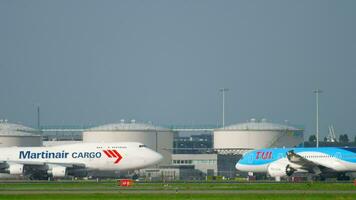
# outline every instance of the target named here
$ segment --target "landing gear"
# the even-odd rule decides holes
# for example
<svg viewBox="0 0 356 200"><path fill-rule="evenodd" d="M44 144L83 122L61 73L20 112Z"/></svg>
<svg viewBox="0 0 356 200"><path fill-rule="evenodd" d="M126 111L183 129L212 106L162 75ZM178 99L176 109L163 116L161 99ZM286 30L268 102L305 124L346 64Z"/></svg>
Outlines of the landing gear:
<svg viewBox="0 0 356 200"><path fill-rule="evenodd" d="M314 177L315 181L325 181L326 179L326 177L322 175L318 175Z"/></svg>
<svg viewBox="0 0 356 200"><path fill-rule="evenodd" d="M339 173L337 176L337 180L340 181L349 181L350 179L350 178L348 175L347 177L345 173Z"/></svg>
<svg viewBox="0 0 356 200"><path fill-rule="evenodd" d="M46 174L36 173L32 173L34 174L31 174L27 177L31 180L48 180L49 176Z"/></svg>
<svg viewBox="0 0 356 200"><path fill-rule="evenodd" d="M137 180L139 177L139 175L135 173L135 174L132 175L132 179L135 180Z"/></svg>
<svg viewBox="0 0 356 200"><path fill-rule="evenodd" d="M316 182L321 181L325 181L327 177L323 175L320 175L308 174L307 179L309 182L314 182L314 181Z"/></svg>

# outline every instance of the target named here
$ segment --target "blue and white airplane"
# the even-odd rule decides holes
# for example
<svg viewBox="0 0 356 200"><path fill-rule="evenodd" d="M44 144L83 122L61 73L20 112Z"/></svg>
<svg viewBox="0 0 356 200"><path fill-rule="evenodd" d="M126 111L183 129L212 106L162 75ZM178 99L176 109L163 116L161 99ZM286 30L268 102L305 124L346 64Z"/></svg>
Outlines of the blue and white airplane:
<svg viewBox="0 0 356 200"><path fill-rule="evenodd" d="M246 172L265 173L272 177L276 178L287 177L300 172L323 176L325 177L332 174L341 177L345 177L345 172L352 172L356 171L356 148L323 147L318 148L279 148L255 150L245 153L235 166L237 170Z"/></svg>

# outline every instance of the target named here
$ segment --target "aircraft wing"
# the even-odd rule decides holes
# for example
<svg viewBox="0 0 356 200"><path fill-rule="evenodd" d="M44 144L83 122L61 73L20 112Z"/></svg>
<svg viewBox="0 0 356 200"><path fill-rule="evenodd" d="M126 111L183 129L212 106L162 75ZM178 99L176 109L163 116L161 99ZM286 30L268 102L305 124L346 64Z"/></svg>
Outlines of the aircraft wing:
<svg viewBox="0 0 356 200"><path fill-rule="evenodd" d="M0 161L0 170L2 169L6 169L9 165L14 164L23 164L27 171L40 170L46 169L49 165L52 165L65 167L71 169L84 169L86 166L84 164L80 163L66 163L50 162L32 161L20 161L22 162L16 161Z"/></svg>
<svg viewBox="0 0 356 200"><path fill-rule="evenodd" d="M311 173L313 173L317 175L323 172L331 171L335 171L332 169L314 162L308 159L307 159L296 153L292 150L291 150L287 152L287 157L289 161L290 162L297 165L301 166L301 169L305 170Z"/></svg>
<svg viewBox="0 0 356 200"><path fill-rule="evenodd" d="M85 168L85 164L79 163L65 163L53 162L49 162L33 161L20 161L22 162L16 161L8 161L3 163L13 163L22 164L26 166L36 166L53 165L57 165L70 168L73 167L78 168L82 167Z"/></svg>

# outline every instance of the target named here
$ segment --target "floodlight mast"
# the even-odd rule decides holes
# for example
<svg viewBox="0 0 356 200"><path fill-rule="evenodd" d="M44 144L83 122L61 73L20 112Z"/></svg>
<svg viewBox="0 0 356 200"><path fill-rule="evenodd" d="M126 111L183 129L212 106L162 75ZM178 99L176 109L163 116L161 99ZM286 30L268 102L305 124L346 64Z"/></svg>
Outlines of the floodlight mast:
<svg viewBox="0 0 356 200"><path fill-rule="evenodd" d="M222 127L225 128L225 92L229 91L229 89L227 88L222 88L218 90L221 92L222 92L222 100L223 98L222 103L222 108L223 106L222 111Z"/></svg>
<svg viewBox="0 0 356 200"><path fill-rule="evenodd" d="M316 146L318 149L319 145L319 94L323 92L322 90L318 89L317 89L313 91L315 93L316 97Z"/></svg>

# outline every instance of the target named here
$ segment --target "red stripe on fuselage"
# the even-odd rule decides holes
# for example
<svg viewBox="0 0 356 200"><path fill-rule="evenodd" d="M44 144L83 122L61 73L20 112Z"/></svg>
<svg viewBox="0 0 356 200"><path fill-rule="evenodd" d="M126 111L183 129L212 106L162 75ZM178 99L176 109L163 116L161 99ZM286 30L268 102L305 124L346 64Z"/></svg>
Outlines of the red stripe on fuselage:
<svg viewBox="0 0 356 200"><path fill-rule="evenodd" d="M102 151L110 158L113 157L105 150Z"/></svg>
<svg viewBox="0 0 356 200"><path fill-rule="evenodd" d="M115 154L115 152L114 154L112 150L107 150L110 155L115 158L117 157Z"/></svg>
<svg viewBox="0 0 356 200"><path fill-rule="evenodd" d="M118 159L115 161L115 165L116 164L122 159L122 156L116 151L118 150L113 150L113 151L116 155Z"/></svg>

